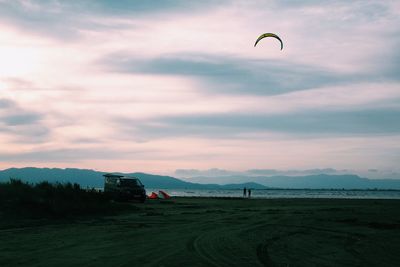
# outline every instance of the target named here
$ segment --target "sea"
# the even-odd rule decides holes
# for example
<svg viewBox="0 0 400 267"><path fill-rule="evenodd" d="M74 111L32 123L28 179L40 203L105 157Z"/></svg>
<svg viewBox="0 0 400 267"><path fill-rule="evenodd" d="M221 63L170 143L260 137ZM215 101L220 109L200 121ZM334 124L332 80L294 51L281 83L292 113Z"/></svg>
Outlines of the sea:
<svg viewBox="0 0 400 267"><path fill-rule="evenodd" d="M282 198L321 198L344 199L400 199L400 190L364 190L330 189L252 189L251 194L251 198L265 199ZM217 197L225 198L229 197L236 198L243 197L243 189L231 190L212 190L204 189L198 190L186 189L152 189L146 188L146 191L149 196L153 192L158 193L159 190L162 190L172 196L179 197Z"/></svg>

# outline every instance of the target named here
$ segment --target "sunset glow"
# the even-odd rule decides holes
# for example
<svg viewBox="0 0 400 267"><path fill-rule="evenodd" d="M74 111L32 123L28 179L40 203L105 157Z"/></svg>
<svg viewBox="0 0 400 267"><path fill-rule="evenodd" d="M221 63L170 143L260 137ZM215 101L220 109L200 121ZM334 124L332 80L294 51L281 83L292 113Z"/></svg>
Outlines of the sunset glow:
<svg viewBox="0 0 400 267"><path fill-rule="evenodd" d="M345 169L368 175L368 169L378 169L382 174L372 174L379 177L400 177L400 80L398 51L400 22L399 10L392 1L335 1L322 5L305 2L292 6L283 1L208 1L201 2L171 1L169 5L159 4L149 5L135 1L118 4L111 1L28 1L0 1L0 168L32 166L89 168L107 171L141 171L170 174L177 169L203 169L218 168L230 170L265 169L301 169L324 168ZM283 51L276 40L264 40L254 47L254 41L262 32L277 32L285 43Z"/></svg>

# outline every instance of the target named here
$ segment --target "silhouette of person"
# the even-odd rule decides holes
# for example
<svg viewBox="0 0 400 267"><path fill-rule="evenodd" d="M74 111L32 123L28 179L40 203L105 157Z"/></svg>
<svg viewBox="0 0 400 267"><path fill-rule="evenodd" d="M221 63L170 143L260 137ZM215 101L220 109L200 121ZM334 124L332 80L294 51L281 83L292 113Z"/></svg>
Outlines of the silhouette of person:
<svg viewBox="0 0 400 267"><path fill-rule="evenodd" d="M251 196L251 189L248 189L248 198L252 197Z"/></svg>
<svg viewBox="0 0 400 267"><path fill-rule="evenodd" d="M243 197L246 197L247 191L246 187L244 187L243 192Z"/></svg>

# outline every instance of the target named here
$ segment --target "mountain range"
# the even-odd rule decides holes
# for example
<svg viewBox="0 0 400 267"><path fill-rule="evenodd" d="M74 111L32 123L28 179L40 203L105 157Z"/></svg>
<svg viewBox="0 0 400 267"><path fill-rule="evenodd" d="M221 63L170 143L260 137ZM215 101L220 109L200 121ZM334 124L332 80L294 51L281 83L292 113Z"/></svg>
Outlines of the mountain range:
<svg viewBox="0 0 400 267"><path fill-rule="evenodd" d="M400 189L400 179L373 179L363 178L353 174L317 174L313 175L293 176L248 176L244 175L222 176L213 177L201 176L182 179L193 182L212 183L223 184L227 182L234 183L240 183L243 181L250 181L273 188L304 189L376 189Z"/></svg>
<svg viewBox="0 0 400 267"><path fill-rule="evenodd" d="M103 176L106 172L85 169L65 168L67 169L53 168L40 168L29 167L25 168L11 168L0 171L0 182L10 181L10 179L19 179L26 182L33 183L37 183L43 181L67 183L68 182L80 184L82 187L97 188L102 188L104 185L104 180ZM238 184L229 183L224 185L216 184L209 184L188 182L169 176L155 175L138 172L133 173L119 173L125 175L139 178L146 188L165 189L236 189L244 187L258 189L266 189L266 186L252 182L246 182Z"/></svg>
<svg viewBox="0 0 400 267"><path fill-rule="evenodd" d="M124 173L124 175L138 177L147 188L164 189L239 189L244 187L256 189L281 188L300 189L306 188L311 189L395 189L400 189L400 179L372 179L362 178L356 175L332 175L324 174L300 176L234 176L185 178L179 179L169 176L156 175L138 172L133 173ZM11 178L19 179L26 182L35 183L42 181L57 182L66 182L77 183L84 187L102 188L104 183L103 176L104 172L86 169L82 169L68 168L64 169L56 168L40 168L29 167L25 168L11 168L0 171L0 182L8 181Z"/></svg>

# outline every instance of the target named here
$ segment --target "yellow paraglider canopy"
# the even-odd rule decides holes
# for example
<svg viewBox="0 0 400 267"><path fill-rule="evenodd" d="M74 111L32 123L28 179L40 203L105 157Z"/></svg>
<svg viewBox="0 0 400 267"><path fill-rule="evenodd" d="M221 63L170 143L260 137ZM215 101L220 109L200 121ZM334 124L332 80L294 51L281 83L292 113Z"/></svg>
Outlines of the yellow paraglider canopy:
<svg viewBox="0 0 400 267"><path fill-rule="evenodd" d="M283 43L279 36L273 33L263 33L265 34L261 34L256 41L254 45L254 47L256 46L258 42L264 38L268 37L272 37L278 39L280 41L281 45L281 51L283 48Z"/></svg>

